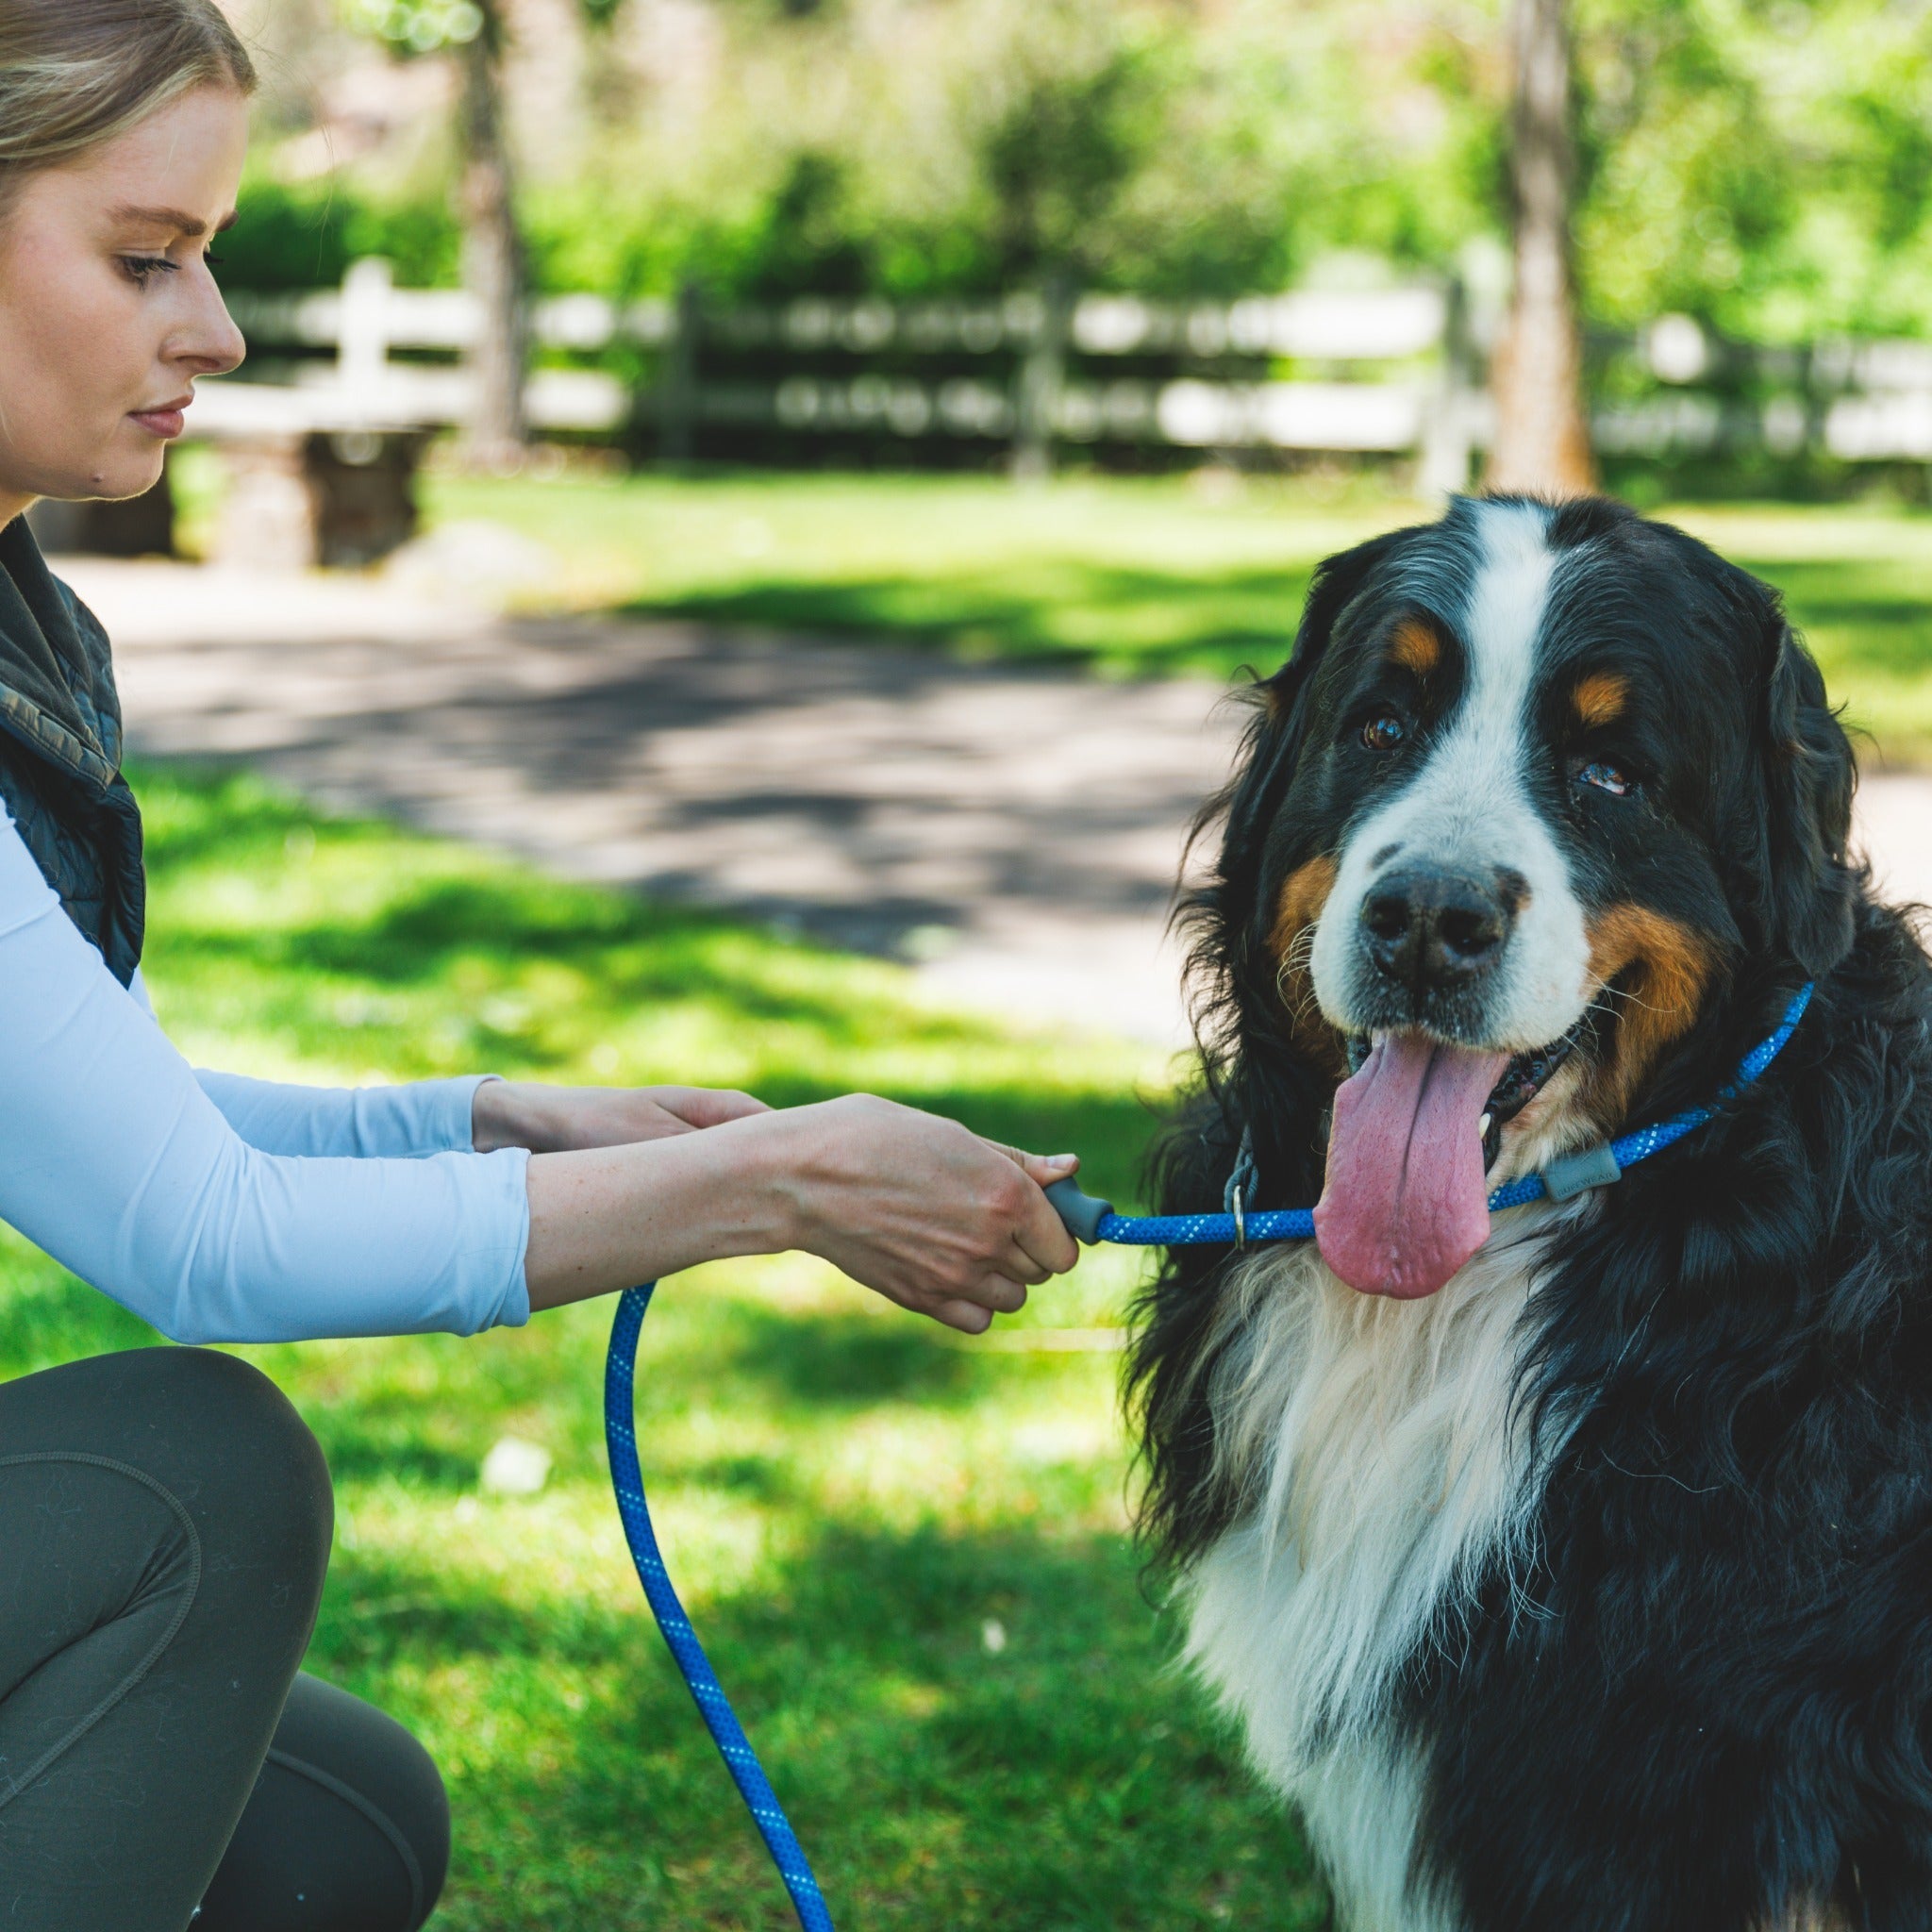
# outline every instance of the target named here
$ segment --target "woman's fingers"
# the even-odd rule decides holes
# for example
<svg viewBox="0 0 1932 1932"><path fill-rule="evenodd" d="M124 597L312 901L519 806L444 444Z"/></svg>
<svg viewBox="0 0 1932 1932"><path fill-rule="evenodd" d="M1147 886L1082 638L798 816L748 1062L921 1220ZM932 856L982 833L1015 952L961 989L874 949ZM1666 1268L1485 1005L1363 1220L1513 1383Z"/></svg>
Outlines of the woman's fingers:
<svg viewBox="0 0 1932 1932"><path fill-rule="evenodd" d="M1033 1185L1019 1200L1020 1218L1013 1231L1014 1241L1026 1257L1030 1278L1037 1283L1050 1274L1065 1273L1077 1263L1078 1246L1043 1194L1044 1188L1077 1172L1078 1157L1073 1154L1041 1156L991 1140L985 1143L1017 1166Z"/></svg>
<svg viewBox="0 0 1932 1932"><path fill-rule="evenodd" d="M748 1093L733 1090L715 1090L690 1088L643 1090L653 1094L663 1108L696 1129L708 1128L772 1110L767 1104Z"/></svg>
<svg viewBox="0 0 1932 1932"><path fill-rule="evenodd" d="M1024 1214L1013 1233L1013 1241L1033 1265L1050 1274L1066 1274L1078 1260L1078 1245L1037 1185L1029 1190Z"/></svg>
<svg viewBox="0 0 1932 1932"><path fill-rule="evenodd" d="M991 1274L981 1282L971 1298L997 1313L1008 1314L1018 1312L1025 1304L1028 1297L1027 1287L1022 1282L999 1274Z"/></svg>
<svg viewBox="0 0 1932 1932"><path fill-rule="evenodd" d="M1031 1255L1016 1238L1008 1243L1007 1252L993 1262L996 1273L1030 1287L1038 1287L1051 1279L1057 1271Z"/></svg>
<svg viewBox="0 0 1932 1932"><path fill-rule="evenodd" d="M1077 1172L1079 1164L1078 1156L1071 1153L1047 1156L1041 1156L993 1140L986 1140L986 1143L1018 1166L1037 1187L1043 1189L1056 1181L1066 1178Z"/></svg>
<svg viewBox="0 0 1932 1932"><path fill-rule="evenodd" d="M985 1333L994 1318L986 1308L974 1302L955 1299L940 1301L929 1306L925 1311L941 1324L965 1334L976 1336Z"/></svg>

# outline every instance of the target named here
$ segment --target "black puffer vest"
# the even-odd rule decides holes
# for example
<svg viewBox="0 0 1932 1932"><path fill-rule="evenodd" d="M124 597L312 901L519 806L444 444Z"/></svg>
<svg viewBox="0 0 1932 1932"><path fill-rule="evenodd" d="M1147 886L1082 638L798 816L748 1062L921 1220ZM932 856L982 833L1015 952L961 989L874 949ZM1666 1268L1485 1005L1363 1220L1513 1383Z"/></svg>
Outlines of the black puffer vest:
<svg viewBox="0 0 1932 1932"><path fill-rule="evenodd" d="M145 891L140 810L121 772L122 723L107 635L91 612L48 571L24 516L17 516L0 531L0 796L42 872L79 930L98 947L115 978L127 985L140 962L144 928Z"/></svg>

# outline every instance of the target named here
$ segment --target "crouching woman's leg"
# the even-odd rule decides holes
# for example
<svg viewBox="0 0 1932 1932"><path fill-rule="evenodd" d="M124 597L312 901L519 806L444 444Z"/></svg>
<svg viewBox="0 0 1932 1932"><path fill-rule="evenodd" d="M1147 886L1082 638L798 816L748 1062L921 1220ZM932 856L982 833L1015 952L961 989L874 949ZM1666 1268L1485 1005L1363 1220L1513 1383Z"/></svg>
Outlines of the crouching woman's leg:
<svg viewBox="0 0 1932 1932"><path fill-rule="evenodd" d="M429 1756L409 1733L367 1703L304 1674L296 1678L253 1792L209 1890L193 1932L417 1932L436 1904L445 1874L449 1850L449 1813L441 1776Z"/></svg>
<svg viewBox="0 0 1932 1932"><path fill-rule="evenodd" d="M327 1561L333 1511L327 1472L316 1441L274 1385L245 1363L207 1350L162 1347L92 1358L0 1384L0 1923L57 1932L180 1932L197 1910L254 1790L312 1627Z"/></svg>

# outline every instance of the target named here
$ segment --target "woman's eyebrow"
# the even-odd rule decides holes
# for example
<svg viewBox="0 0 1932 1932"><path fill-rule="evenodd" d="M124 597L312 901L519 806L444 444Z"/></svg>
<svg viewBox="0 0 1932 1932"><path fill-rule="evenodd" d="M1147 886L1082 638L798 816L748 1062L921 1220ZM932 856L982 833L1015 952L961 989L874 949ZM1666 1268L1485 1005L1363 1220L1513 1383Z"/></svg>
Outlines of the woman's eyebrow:
<svg viewBox="0 0 1932 1932"><path fill-rule="evenodd" d="M177 230L188 240L197 239L208 232L207 225L202 220L184 211L168 208L121 204L109 209L110 220L163 226ZM216 232L225 231L237 222L239 211L235 209L216 225Z"/></svg>

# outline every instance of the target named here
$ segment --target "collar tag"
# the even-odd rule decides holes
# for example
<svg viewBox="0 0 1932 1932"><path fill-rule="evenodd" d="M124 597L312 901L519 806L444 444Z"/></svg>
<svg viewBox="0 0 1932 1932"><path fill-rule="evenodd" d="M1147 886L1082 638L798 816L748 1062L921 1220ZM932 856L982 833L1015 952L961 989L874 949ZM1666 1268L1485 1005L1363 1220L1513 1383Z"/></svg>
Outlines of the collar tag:
<svg viewBox="0 0 1932 1932"><path fill-rule="evenodd" d="M1553 1160L1541 1171L1547 1196L1554 1201L1567 1201L1586 1191L1619 1181L1623 1171L1609 1143L1600 1141Z"/></svg>

